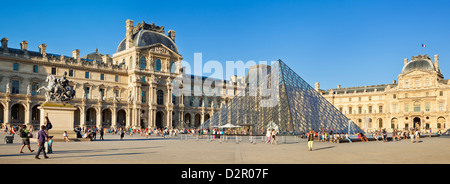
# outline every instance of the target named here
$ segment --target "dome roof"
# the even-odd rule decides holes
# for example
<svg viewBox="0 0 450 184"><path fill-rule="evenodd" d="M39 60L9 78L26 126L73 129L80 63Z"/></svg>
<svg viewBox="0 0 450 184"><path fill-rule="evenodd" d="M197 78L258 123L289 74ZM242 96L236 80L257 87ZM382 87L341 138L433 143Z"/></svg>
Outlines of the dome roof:
<svg viewBox="0 0 450 184"><path fill-rule="evenodd" d="M432 62L430 60L426 59L417 59L419 60L414 60L409 62L403 67L402 72L403 73L407 73L416 69L417 69L425 71L436 71L434 66Z"/></svg>
<svg viewBox="0 0 450 184"><path fill-rule="evenodd" d="M160 43L164 45L173 51L177 53L178 53L177 47L176 46L173 40L163 34L148 30L141 30L139 31L133 35L133 41L134 39L133 45L139 47L147 46L156 44ZM125 40L127 39L123 39L119 45L117 49L117 53L126 49L126 45Z"/></svg>

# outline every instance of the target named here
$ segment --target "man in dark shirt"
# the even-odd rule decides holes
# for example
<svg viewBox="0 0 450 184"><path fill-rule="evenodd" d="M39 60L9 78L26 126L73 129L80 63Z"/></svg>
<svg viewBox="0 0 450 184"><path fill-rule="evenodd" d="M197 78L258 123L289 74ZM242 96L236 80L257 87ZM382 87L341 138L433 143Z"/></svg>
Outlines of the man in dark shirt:
<svg viewBox="0 0 450 184"><path fill-rule="evenodd" d="M48 138L48 136L45 131L46 127L46 126L42 125L44 126L41 126L41 130L38 133L37 140L38 138L38 146L39 148L37 153L35 157L35 159L40 159L39 156L41 151L43 152L45 160L46 159L50 157L47 157L45 150L45 142Z"/></svg>

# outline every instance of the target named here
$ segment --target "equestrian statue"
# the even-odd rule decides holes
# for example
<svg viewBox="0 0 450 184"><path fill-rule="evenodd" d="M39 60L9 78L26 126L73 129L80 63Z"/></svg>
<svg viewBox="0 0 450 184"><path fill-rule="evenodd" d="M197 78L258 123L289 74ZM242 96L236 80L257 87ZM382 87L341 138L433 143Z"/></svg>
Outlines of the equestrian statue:
<svg viewBox="0 0 450 184"><path fill-rule="evenodd" d="M41 89L45 90L45 94L46 102L67 102L75 97L75 90L69 85L69 81L66 78L67 72L64 72L63 76L59 79L52 75L48 75L45 81L49 84L48 85L42 87L37 90L37 93L39 93Z"/></svg>

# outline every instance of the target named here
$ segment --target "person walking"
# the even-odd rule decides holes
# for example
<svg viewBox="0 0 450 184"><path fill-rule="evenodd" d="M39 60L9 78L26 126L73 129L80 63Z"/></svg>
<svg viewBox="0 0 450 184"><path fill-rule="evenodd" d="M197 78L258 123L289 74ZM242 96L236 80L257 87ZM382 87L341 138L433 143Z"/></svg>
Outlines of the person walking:
<svg viewBox="0 0 450 184"><path fill-rule="evenodd" d="M267 139L266 144L270 142L271 142L271 129L268 129L266 135Z"/></svg>
<svg viewBox="0 0 450 184"><path fill-rule="evenodd" d="M42 150L45 159L50 158L46 155L45 148L45 142L48 138L48 136L46 132L45 133L46 126L42 125L44 126L41 126L41 130L38 133L37 140L38 138L38 145L37 145L39 148L36 155L35 154L35 159L40 159L39 156Z"/></svg>
<svg viewBox="0 0 450 184"><path fill-rule="evenodd" d="M309 151L312 151L313 147L314 137L315 139L314 132L312 129L309 133L308 138L307 136L308 142L308 147Z"/></svg>
<svg viewBox="0 0 450 184"><path fill-rule="evenodd" d="M410 135L411 143L414 143L414 130L412 129L409 134Z"/></svg>
<svg viewBox="0 0 450 184"><path fill-rule="evenodd" d="M272 129L272 134L271 132L272 138L271 143L272 145L274 141L276 145L277 143L276 138L276 134L275 129Z"/></svg>
<svg viewBox="0 0 450 184"><path fill-rule="evenodd" d="M104 134L104 129L102 126L99 131L100 133L100 140L104 140L103 136Z"/></svg>
<svg viewBox="0 0 450 184"><path fill-rule="evenodd" d="M35 150L31 150L30 142L29 138L29 134L32 130L33 129L29 130L28 130L26 125L23 125L23 126L19 132L20 132L20 136L22 139L22 145L20 149L19 153L23 153L22 151L25 146L27 146L30 152L32 152Z"/></svg>

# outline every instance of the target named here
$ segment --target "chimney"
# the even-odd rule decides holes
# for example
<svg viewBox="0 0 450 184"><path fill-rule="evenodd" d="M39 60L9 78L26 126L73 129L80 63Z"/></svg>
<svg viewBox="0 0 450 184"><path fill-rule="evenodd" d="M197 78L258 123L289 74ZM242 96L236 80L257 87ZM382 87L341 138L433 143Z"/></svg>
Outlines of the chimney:
<svg viewBox="0 0 450 184"><path fill-rule="evenodd" d="M80 50L79 49L75 49L77 50L72 51L72 57L77 60L79 59Z"/></svg>
<svg viewBox="0 0 450 184"><path fill-rule="evenodd" d="M46 49L47 45L46 44L41 44L39 47L38 46L39 50L43 57L46 57L47 53L46 54Z"/></svg>
<svg viewBox="0 0 450 184"><path fill-rule="evenodd" d="M396 80L392 80L394 81L391 83L396 84Z"/></svg>
<svg viewBox="0 0 450 184"><path fill-rule="evenodd" d="M315 89L318 93L320 89L320 82L315 82Z"/></svg>
<svg viewBox="0 0 450 184"><path fill-rule="evenodd" d="M127 19L126 22L126 49L128 49L132 47L133 45L133 40L132 38L134 26L133 25L133 21L129 19Z"/></svg>
<svg viewBox="0 0 450 184"><path fill-rule="evenodd" d="M169 30L168 33L168 37L170 37L175 43L175 31L171 30Z"/></svg>
<svg viewBox="0 0 450 184"><path fill-rule="evenodd" d="M27 41L22 41L20 44L22 52L23 51L27 51L27 47L28 43Z"/></svg>
<svg viewBox="0 0 450 184"><path fill-rule="evenodd" d="M337 88L340 89L341 87L341 85L337 85Z"/></svg>
<svg viewBox="0 0 450 184"><path fill-rule="evenodd" d="M6 38L2 38L1 41L1 45L3 49L4 52L7 52L8 50L7 44L9 39L5 37Z"/></svg>
<svg viewBox="0 0 450 184"><path fill-rule="evenodd" d="M408 59L406 57L404 60L404 64L405 66L408 62Z"/></svg>
<svg viewBox="0 0 450 184"><path fill-rule="evenodd" d="M438 55L434 55L434 65L436 70L438 70L439 66L439 62L438 59L439 61L439 56Z"/></svg>

